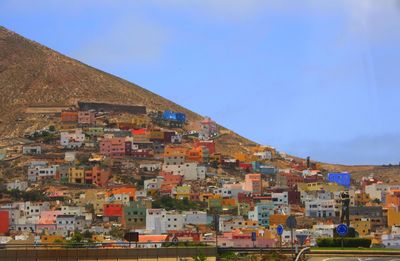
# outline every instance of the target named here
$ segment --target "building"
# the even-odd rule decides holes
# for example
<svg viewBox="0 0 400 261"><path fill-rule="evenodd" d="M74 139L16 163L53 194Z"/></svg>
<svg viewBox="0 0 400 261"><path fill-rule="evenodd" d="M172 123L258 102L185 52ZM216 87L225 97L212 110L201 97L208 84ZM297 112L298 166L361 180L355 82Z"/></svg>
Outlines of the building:
<svg viewBox="0 0 400 261"><path fill-rule="evenodd" d="M92 184L101 187L107 187L108 183L109 180L112 174L110 169L104 169L98 166L95 166L91 168L93 169L87 170L85 172L85 184Z"/></svg>
<svg viewBox="0 0 400 261"><path fill-rule="evenodd" d="M34 145L30 146L23 146L22 151L23 149L23 154L26 155L37 155L42 153L42 150L40 145Z"/></svg>
<svg viewBox="0 0 400 261"><path fill-rule="evenodd" d="M338 217L340 214L340 210L338 206L336 205L336 201L332 199L320 200L322 199L314 199L316 200L306 201L305 204L305 215L306 217L319 218L331 218Z"/></svg>
<svg viewBox="0 0 400 261"><path fill-rule="evenodd" d="M85 135L82 130L83 129L76 129L73 131L69 131L71 132L64 131L60 133L60 145L64 147L64 148L73 149L78 148L82 146L85 140Z"/></svg>
<svg viewBox="0 0 400 261"><path fill-rule="evenodd" d="M28 187L28 182L24 181L16 180L15 181L7 183L7 190L16 190L25 191Z"/></svg>
<svg viewBox="0 0 400 261"><path fill-rule="evenodd" d="M9 212L6 210L0 210L0 235L4 235L8 233L9 231L10 220L9 219Z"/></svg>
<svg viewBox="0 0 400 261"><path fill-rule="evenodd" d="M218 135L218 128L217 124L208 117L207 117L199 123L201 127L199 133L199 139L203 140L207 140L214 137Z"/></svg>
<svg viewBox="0 0 400 261"><path fill-rule="evenodd" d="M95 116L95 112L93 111L79 111L78 114L78 123L82 125L94 125L96 122Z"/></svg>
<svg viewBox="0 0 400 261"><path fill-rule="evenodd" d="M49 166L46 162L31 162L31 163L28 168L28 181L31 182L35 182L42 181L55 178L55 177L57 173L58 165L53 165Z"/></svg>
<svg viewBox="0 0 400 261"><path fill-rule="evenodd" d="M68 181L69 183L84 184L85 182L85 169L82 167L70 167L68 171Z"/></svg>
<svg viewBox="0 0 400 261"><path fill-rule="evenodd" d="M259 174L246 174L244 183L243 184L243 190L251 193L254 194L258 195L262 193L262 182L261 175Z"/></svg>
<svg viewBox="0 0 400 261"><path fill-rule="evenodd" d="M351 179L351 174L346 172L342 172L344 173L328 173L328 178L327 176L328 182L335 183L341 186L348 188L350 187Z"/></svg>
<svg viewBox="0 0 400 261"><path fill-rule="evenodd" d="M105 156L107 156L113 158L122 158L125 156L126 152L126 147L125 138L117 137L112 137L110 138L105 138L100 141L100 153Z"/></svg>
<svg viewBox="0 0 400 261"><path fill-rule="evenodd" d="M114 217L121 218L123 215L123 208L124 208L122 204L118 203L111 203L109 204L104 204L104 216L107 217Z"/></svg>
<svg viewBox="0 0 400 261"><path fill-rule="evenodd" d="M131 201L129 206L124 206L123 209L123 215L122 222L121 222L124 227L130 229L134 229L145 228L146 226L146 206L144 202L140 201L133 201L132 203Z"/></svg>
<svg viewBox="0 0 400 261"><path fill-rule="evenodd" d="M275 213L274 212L274 204L271 202L266 202L262 203L257 203L254 208L254 211L249 211L248 213L248 217L249 219L254 221L258 221L258 224L265 227L269 227L270 223L270 216Z"/></svg>
<svg viewBox="0 0 400 261"><path fill-rule="evenodd" d="M165 172L169 172L174 175L178 175L183 176L184 181L185 180L201 180L205 179L206 173L207 168L205 166L201 166L196 163L183 163L185 164L177 165L163 165L162 170Z"/></svg>

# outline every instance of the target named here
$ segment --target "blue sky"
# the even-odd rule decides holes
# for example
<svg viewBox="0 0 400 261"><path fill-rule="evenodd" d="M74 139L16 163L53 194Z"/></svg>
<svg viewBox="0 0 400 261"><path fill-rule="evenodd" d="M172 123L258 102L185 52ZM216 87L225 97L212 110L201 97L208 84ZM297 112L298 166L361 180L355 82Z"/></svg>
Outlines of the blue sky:
<svg viewBox="0 0 400 261"><path fill-rule="evenodd" d="M396 163L400 162L400 123L398 119L400 91L400 0L338 0L332 1L310 0L297 1L289 0L113 0L64 0L0 0L0 24L16 32L90 65L129 80L201 114L210 116L223 125L255 141L298 156L310 156L316 160L335 163L356 164L373 164Z"/></svg>

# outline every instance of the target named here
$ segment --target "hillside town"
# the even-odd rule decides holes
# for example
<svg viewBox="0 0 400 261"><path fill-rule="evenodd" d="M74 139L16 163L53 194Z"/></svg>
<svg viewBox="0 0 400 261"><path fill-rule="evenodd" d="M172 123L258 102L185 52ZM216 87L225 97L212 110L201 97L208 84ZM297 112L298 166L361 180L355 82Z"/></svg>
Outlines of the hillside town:
<svg viewBox="0 0 400 261"><path fill-rule="evenodd" d="M161 111L150 111L144 106L139 106L86 102L80 102L74 107L32 107L26 112L51 122L50 126L27 133L22 137L1 140L0 157L2 176L0 191L0 245L23 243L36 244L103 243L116 244L127 241L124 235L128 232L139 232L138 242L129 247L146 248L156 248L168 243L216 244L221 247L266 247L289 246L292 240L291 231L285 225L289 216L294 216L297 222L292 241L299 245L315 246L317 238L333 238L336 225L341 223L343 192L349 196L349 222L358 237L370 239L374 246L393 248L400 248L400 185L388 184L372 176L354 180L349 172L328 172L309 159L294 158L269 146L246 146L225 154L220 151L221 139L229 132L207 117L197 122L189 122L184 113L169 110ZM284 231L280 237L277 233L278 225L283 225Z"/></svg>

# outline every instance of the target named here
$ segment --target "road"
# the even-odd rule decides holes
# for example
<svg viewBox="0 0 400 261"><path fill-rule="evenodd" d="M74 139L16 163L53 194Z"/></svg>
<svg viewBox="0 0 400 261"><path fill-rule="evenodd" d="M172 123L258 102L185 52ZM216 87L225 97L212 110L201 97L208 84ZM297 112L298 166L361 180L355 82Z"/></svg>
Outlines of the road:
<svg viewBox="0 0 400 261"><path fill-rule="evenodd" d="M312 257L306 260L310 261L400 261L400 257L356 257Z"/></svg>

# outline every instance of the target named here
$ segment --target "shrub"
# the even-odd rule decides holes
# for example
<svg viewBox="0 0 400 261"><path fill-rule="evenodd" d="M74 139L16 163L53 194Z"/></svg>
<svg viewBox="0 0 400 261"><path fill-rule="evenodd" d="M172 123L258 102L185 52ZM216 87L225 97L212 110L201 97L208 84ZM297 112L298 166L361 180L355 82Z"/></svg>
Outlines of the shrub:
<svg viewBox="0 0 400 261"><path fill-rule="evenodd" d="M362 238L343 238L343 246L346 247L360 247L369 248L371 244L371 240L370 239ZM319 238L318 237L317 242L318 247L341 247L342 238Z"/></svg>

